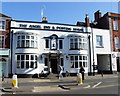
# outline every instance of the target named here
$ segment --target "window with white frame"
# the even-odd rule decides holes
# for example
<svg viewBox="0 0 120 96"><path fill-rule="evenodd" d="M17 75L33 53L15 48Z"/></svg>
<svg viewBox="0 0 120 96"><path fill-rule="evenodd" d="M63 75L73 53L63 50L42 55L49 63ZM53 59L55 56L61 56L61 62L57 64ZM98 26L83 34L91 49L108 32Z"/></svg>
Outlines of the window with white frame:
<svg viewBox="0 0 120 96"><path fill-rule="evenodd" d="M18 54L20 55L16 55L17 59L17 69L26 69L33 68L37 68L37 55L29 54Z"/></svg>
<svg viewBox="0 0 120 96"><path fill-rule="evenodd" d="M114 38L115 42L115 49L119 49L119 38L117 37Z"/></svg>
<svg viewBox="0 0 120 96"><path fill-rule="evenodd" d="M103 47L103 37L100 35L96 35L96 47Z"/></svg>
<svg viewBox="0 0 120 96"><path fill-rule="evenodd" d="M0 35L0 48L4 48L5 42L5 36L4 35Z"/></svg>
<svg viewBox="0 0 120 96"><path fill-rule="evenodd" d="M118 21L113 21L113 30L118 30Z"/></svg>
<svg viewBox="0 0 120 96"><path fill-rule="evenodd" d="M0 30L5 31L6 27L6 21L4 20L0 20Z"/></svg>
<svg viewBox="0 0 120 96"><path fill-rule="evenodd" d="M24 48L37 48L38 46L38 42L37 44L38 41L37 36L31 35L20 35L18 36L17 37L17 47L20 48L20 47L22 48L26 47Z"/></svg>
<svg viewBox="0 0 120 96"><path fill-rule="evenodd" d="M72 55L71 57L70 55L71 68L80 68L82 66L87 67L88 66L88 62L87 55Z"/></svg>
<svg viewBox="0 0 120 96"><path fill-rule="evenodd" d="M46 38L45 41L45 48L49 48L53 50L55 50L59 48L59 49L63 49L63 40L58 38L56 39L54 36L51 40L51 38Z"/></svg>
<svg viewBox="0 0 120 96"><path fill-rule="evenodd" d="M83 37L78 37L74 38L70 38L70 49L87 49L87 38Z"/></svg>
<svg viewBox="0 0 120 96"><path fill-rule="evenodd" d="M51 40L47 39L45 41L45 46L46 48L50 48L50 41Z"/></svg>
<svg viewBox="0 0 120 96"><path fill-rule="evenodd" d="M57 49L57 41L56 36L52 36L51 43L51 49Z"/></svg>
<svg viewBox="0 0 120 96"><path fill-rule="evenodd" d="M59 40L59 49L63 49L63 40Z"/></svg>

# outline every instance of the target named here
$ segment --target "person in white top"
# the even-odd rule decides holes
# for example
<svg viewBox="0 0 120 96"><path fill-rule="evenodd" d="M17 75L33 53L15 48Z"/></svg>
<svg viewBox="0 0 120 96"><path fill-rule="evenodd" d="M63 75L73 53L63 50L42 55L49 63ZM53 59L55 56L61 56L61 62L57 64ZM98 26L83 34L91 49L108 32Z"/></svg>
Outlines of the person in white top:
<svg viewBox="0 0 120 96"><path fill-rule="evenodd" d="M63 76L63 74L62 76L63 70L63 68L60 64L59 66L60 70L59 75L59 79L64 77Z"/></svg>

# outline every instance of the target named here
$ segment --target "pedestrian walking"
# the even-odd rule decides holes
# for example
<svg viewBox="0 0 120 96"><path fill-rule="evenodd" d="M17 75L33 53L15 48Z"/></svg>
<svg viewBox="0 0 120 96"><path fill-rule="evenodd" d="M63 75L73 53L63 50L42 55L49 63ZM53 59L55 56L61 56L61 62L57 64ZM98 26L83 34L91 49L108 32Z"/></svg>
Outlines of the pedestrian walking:
<svg viewBox="0 0 120 96"><path fill-rule="evenodd" d="M80 72L82 75L82 80L84 80L84 73L85 71L83 66L80 67Z"/></svg>
<svg viewBox="0 0 120 96"><path fill-rule="evenodd" d="M62 76L63 70L63 68L60 64L59 66L60 70L59 75L59 79L64 77L63 76L63 74Z"/></svg>
<svg viewBox="0 0 120 96"><path fill-rule="evenodd" d="M4 73L2 69L2 81L4 81Z"/></svg>

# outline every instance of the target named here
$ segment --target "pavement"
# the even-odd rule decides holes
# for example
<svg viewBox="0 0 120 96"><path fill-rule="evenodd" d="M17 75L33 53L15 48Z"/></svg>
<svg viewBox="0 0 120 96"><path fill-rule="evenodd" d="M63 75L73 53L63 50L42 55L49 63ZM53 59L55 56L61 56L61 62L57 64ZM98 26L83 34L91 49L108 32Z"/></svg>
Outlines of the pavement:
<svg viewBox="0 0 120 96"><path fill-rule="evenodd" d="M54 78L55 79L43 78L18 78L18 88L16 88L12 87L12 78L5 78L3 82L2 80L2 86L0 86L0 88L3 93L3 94L7 94L15 92L18 93L23 93L28 92L26 93L33 92L49 92L66 91L80 89L88 88L92 85L94 87L96 87L100 82L98 84L98 82L93 82L93 80L94 78L94 81L96 80L100 80L107 78L113 78L113 77L117 78L118 76L118 74L107 74L102 77L101 75L89 76L85 76L85 81L84 79L83 84L77 83L77 77L75 76L64 77L60 79Z"/></svg>

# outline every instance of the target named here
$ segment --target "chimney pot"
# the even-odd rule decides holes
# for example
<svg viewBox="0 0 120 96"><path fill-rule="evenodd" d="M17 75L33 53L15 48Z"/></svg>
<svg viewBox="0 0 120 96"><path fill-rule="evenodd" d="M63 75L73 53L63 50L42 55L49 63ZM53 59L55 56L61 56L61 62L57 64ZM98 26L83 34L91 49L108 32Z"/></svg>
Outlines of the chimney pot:
<svg viewBox="0 0 120 96"><path fill-rule="evenodd" d="M45 17L43 17L42 20L43 23L47 23L47 18Z"/></svg>
<svg viewBox="0 0 120 96"><path fill-rule="evenodd" d="M95 21L99 21L97 20L101 18L101 11L99 9L98 11L94 13Z"/></svg>
<svg viewBox="0 0 120 96"><path fill-rule="evenodd" d="M89 27L90 25L90 21L88 15L89 14L86 14L85 23L86 27Z"/></svg>

